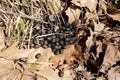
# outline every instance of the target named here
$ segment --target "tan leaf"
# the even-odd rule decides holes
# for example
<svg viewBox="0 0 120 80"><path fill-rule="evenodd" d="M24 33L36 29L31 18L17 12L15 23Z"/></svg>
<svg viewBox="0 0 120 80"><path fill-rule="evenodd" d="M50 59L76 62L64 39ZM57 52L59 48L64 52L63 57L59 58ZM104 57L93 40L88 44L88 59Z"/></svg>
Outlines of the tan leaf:
<svg viewBox="0 0 120 80"><path fill-rule="evenodd" d="M107 15L113 18L113 20L117 20L120 21L120 11L119 13L113 14L109 14Z"/></svg>
<svg viewBox="0 0 120 80"><path fill-rule="evenodd" d="M54 55L50 48L45 49L41 47L37 49L36 49L29 54L27 59L27 63L36 63L37 62L41 64L46 62L47 63L50 57L53 56L54 56ZM38 59L37 59L34 57L38 54L41 54L41 57Z"/></svg>
<svg viewBox="0 0 120 80"><path fill-rule="evenodd" d="M117 46L114 45L109 43L107 47L107 49L105 53L104 59L102 65L103 65L101 69L102 73L103 72L109 68L111 66L116 63L116 61L120 60L120 53Z"/></svg>
<svg viewBox="0 0 120 80"><path fill-rule="evenodd" d="M13 69L14 67L14 62L12 60L8 60L3 58L0 58L0 68L9 69Z"/></svg>
<svg viewBox="0 0 120 80"><path fill-rule="evenodd" d="M52 80L53 80L53 78L56 80L60 80L57 74L56 73L50 66L46 65L32 64L30 64L29 67L26 68L24 74L25 74L34 76L35 73L39 78L43 78L43 80L45 79ZM30 77L32 76L29 76ZM27 77L28 77L28 76L27 76Z"/></svg>
<svg viewBox="0 0 120 80"><path fill-rule="evenodd" d="M120 78L120 67L119 66L115 66L117 67L111 69L111 70L108 71L108 79L111 80L119 80Z"/></svg>
<svg viewBox="0 0 120 80"><path fill-rule="evenodd" d="M80 6L84 7L88 7L89 8L91 12L95 12L96 10L97 0L89 0L89 3L88 0L72 0L72 4L73 3L76 5L82 7Z"/></svg>
<svg viewBox="0 0 120 80"><path fill-rule="evenodd" d="M3 57L9 59L17 59L23 57L27 57L29 53L33 51L35 49L19 49L16 47L16 43L13 44L8 48L2 52L0 53L0 57Z"/></svg>
<svg viewBox="0 0 120 80"><path fill-rule="evenodd" d="M22 79L20 80L34 80L34 76L30 75L23 75Z"/></svg>
<svg viewBox="0 0 120 80"><path fill-rule="evenodd" d="M74 45L70 46L68 47L70 48L65 49L63 54L61 54L51 57L50 62L53 62L57 67L60 60L61 63L62 62L65 60L69 60L75 49L74 50Z"/></svg>
<svg viewBox="0 0 120 80"><path fill-rule="evenodd" d="M68 45L66 49L65 49L63 54L61 54L54 56L50 59L50 62L53 62L54 66L56 67L60 64L64 62L65 59L69 65L70 64L70 60L77 59L81 60L79 62L81 65L84 59L83 57L84 57L81 52L80 50L81 48L77 46L75 48L75 45L69 45L69 47ZM78 51L78 49L79 49L79 50Z"/></svg>
<svg viewBox="0 0 120 80"><path fill-rule="evenodd" d="M105 78L104 77L100 77L95 80L105 80Z"/></svg>
<svg viewBox="0 0 120 80"><path fill-rule="evenodd" d="M0 80L19 80L21 76L21 73L17 70L10 70L2 68L0 69L4 72L1 72L0 75ZM3 70L4 70L5 71L3 71ZM1 75L1 73L2 73L2 74Z"/></svg>
<svg viewBox="0 0 120 80"><path fill-rule="evenodd" d="M69 21L67 22L72 23L76 20L78 20L81 12L82 11L73 5L69 5L71 6L66 10L66 13L69 17Z"/></svg>

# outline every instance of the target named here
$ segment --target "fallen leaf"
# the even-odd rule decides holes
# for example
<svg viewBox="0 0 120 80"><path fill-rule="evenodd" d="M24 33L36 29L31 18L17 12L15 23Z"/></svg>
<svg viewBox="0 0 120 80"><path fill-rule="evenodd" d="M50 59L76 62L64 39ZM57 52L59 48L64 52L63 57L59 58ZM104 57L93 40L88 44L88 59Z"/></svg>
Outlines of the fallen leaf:
<svg viewBox="0 0 120 80"><path fill-rule="evenodd" d="M53 56L54 56L54 54L51 50L50 48L45 49L41 47L39 48L34 50L28 55L27 59L27 63L36 63L37 62L42 64L43 63L48 63L49 58ZM37 59L34 57L38 54L41 54L41 57Z"/></svg>
<svg viewBox="0 0 120 80"><path fill-rule="evenodd" d="M72 0L72 4L73 3L78 6L83 7L88 7L89 8L91 12L95 12L96 10L97 0L89 0L89 2L86 0Z"/></svg>
<svg viewBox="0 0 120 80"><path fill-rule="evenodd" d="M21 76L21 73L17 70L12 70L1 68L1 69L3 72L0 73L0 80L17 80L15 79L19 80ZM3 70L4 70L5 71L3 71ZM1 75L1 73L2 73L2 74Z"/></svg>
<svg viewBox="0 0 120 80"><path fill-rule="evenodd" d="M76 54L74 53L75 51L74 45L71 45L67 47L68 48L64 50L63 54L61 54L51 57L50 62L52 62L57 66L59 65L59 61L61 63L63 63L65 59L66 60L69 62L70 58L73 54Z"/></svg>
<svg viewBox="0 0 120 80"><path fill-rule="evenodd" d="M0 58L0 68L9 69L13 69L14 67L14 62L12 60L8 60L4 58Z"/></svg>
<svg viewBox="0 0 120 80"><path fill-rule="evenodd" d="M16 47L16 43L13 44L8 48L2 52L0 53L0 57L3 57L7 59L17 59L23 57L27 57L29 53L33 51L35 49L19 49Z"/></svg>
<svg viewBox="0 0 120 80"><path fill-rule="evenodd" d="M78 20L81 12L82 11L78 8L74 7L76 6L71 7L73 6L69 7L66 11L66 13L69 17L69 21L67 22L72 23L77 20Z"/></svg>
<svg viewBox="0 0 120 80"><path fill-rule="evenodd" d="M101 72L105 72L105 70L106 70L111 66L117 62L119 59L120 61L120 53L117 47L117 46L114 45L109 43L107 46L107 49L105 53L104 59L102 64L102 68L100 70Z"/></svg>
<svg viewBox="0 0 120 80"><path fill-rule="evenodd" d="M120 21L120 11L119 13L113 14L106 14L111 17L112 17L113 20L117 20Z"/></svg>

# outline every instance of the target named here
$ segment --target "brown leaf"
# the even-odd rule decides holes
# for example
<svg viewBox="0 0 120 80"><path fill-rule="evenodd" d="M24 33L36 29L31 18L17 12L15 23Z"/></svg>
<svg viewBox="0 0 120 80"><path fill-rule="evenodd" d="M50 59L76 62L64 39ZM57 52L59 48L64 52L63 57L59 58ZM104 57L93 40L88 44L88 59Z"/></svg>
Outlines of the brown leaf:
<svg viewBox="0 0 120 80"><path fill-rule="evenodd" d="M15 79L19 80L21 76L21 73L17 70L12 70L1 68L0 70L4 72L0 72L0 80L17 80Z"/></svg>
<svg viewBox="0 0 120 80"><path fill-rule="evenodd" d="M80 50L80 47L78 46L75 47L75 45L71 45L67 46L67 47L64 51L64 53L59 55L53 56L50 60L50 62L52 62L56 68L59 64L63 64L64 62L65 59L68 65L69 63L70 65L71 60L78 59L79 59L79 63L82 64L84 59L84 57ZM79 51L78 49L79 47ZM68 66L68 68L69 68L69 67Z"/></svg>
<svg viewBox="0 0 120 80"><path fill-rule="evenodd" d="M48 63L49 58L52 56L54 56L54 55L50 48L45 49L41 47L39 48L34 50L28 55L27 59L27 63L36 63L37 62L41 64L44 63ZM42 55L41 56L39 59L37 59L35 57L38 53Z"/></svg>
<svg viewBox="0 0 120 80"><path fill-rule="evenodd" d="M83 7L88 7L89 8L91 12L95 12L96 10L97 0L89 0L89 2L86 0L72 0L72 4L73 3L78 6Z"/></svg>
<svg viewBox="0 0 120 80"><path fill-rule="evenodd" d="M27 74L25 75L24 75L23 79L27 77L29 78L33 78L34 77L30 77L32 76L36 76L35 75L39 78L43 78L43 80L45 79L45 80L49 79L47 80L52 80L54 76L54 79L56 80L60 80L56 72L49 66L45 64L44 65L38 64L29 64L28 66L30 67L26 67L25 72L24 70L24 74ZM27 76L30 75L31 75L31 76Z"/></svg>
<svg viewBox="0 0 120 80"><path fill-rule="evenodd" d="M69 21L67 22L72 23L76 20L78 20L81 12L81 10L77 8L71 7L69 7L66 11L66 13L69 17Z"/></svg>
<svg viewBox="0 0 120 80"><path fill-rule="evenodd" d="M102 65L103 65L101 69L102 73L103 72L108 69L108 68L114 64L119 60L120 60L120 53L117 46L114 45L109 43L107 47L107 49L105 53L104 59Z"/></svg>
<svg viewBox="0 0 120 80"><path fill-rule="evenodd" d="M108 16L112 17L113 20L117 20L120 21L120 11L119 13L113 14L108 14Z"/></svg>
<svg viewBox="0 0 120 80"><path fill-rule="evenodd" d="M108 79L111 80L119 80L120 78L120 67L118 66L116 67L115 67L108 71Z"/></svg>
<svg viewBox="0 0 120 80"><path fill-rule="evenodd" d="M8 48L2 52L0 53L0 57L3 57L9 59L17 59L23 57L27 57L29 53L33 51L35 49L25 49L27 50L23 49L19 49L16 47L16 43L13 44Z"/></svg>
<svg viewBox="0 0 120 80"><path fill-rule="evenodd" d="M13 69L14 68L14 64L12 60L8 60L3 58L0 58L0 68L9 69Z"/></svg>
<svg viewBox="0 0 120 80"><path fill-rule="evenodd" d="M72 54L74 51L74 46L72 45L73 46L69 46L69 48L63 51L65 52L62 54L61 54L51 57L50 62L53 62L56 67L58 66L60 60L60 62L62 62L67 59L69 59Z"/></svg>

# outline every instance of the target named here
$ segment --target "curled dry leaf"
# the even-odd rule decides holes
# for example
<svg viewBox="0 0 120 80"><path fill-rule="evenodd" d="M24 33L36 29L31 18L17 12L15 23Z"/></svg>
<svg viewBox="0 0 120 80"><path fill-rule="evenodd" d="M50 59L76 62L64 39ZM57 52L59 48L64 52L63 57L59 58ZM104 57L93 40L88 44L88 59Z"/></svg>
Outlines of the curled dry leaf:
<svg viewBox="0 0 120 80"><path fill-rule="evenodd" d="M89 3L88 0L72 0L72 4L73 3L78 6L83 7L88 7L91 12L95 12L96 11L97 1L98 0L89 0Z"/></svg>
<svg viewBox="0 0 120 80"><path fill-rule="evenodd" d="M79 19L79 16L81 12L81 10L75 6L71 4L70 6L66 11L66 13L69 17L69 21L67 22L72 23L74 22L74 21Z"/></svg>
<svg viewBox="0 0 120 80"><path fill-rule="evenodd" d="M107 49L105 53L104 59L102 65L101 72L105 72L107 69L118 61L120 60L120 53L117 46L114 45L109 43L107 46Z"/></svg>

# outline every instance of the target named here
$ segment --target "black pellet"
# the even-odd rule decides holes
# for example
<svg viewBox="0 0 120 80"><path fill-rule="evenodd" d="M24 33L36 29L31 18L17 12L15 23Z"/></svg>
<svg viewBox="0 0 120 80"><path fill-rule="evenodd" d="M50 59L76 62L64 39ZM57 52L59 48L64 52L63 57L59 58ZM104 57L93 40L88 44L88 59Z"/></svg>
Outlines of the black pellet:
<svg viewBox="0 0 120 80"><path fill-rule="evenodd" d="M58 77L63 77L64 75L64 70L59 70L58 75L60 76Z"/></svg>
<svg viewBox="0 0 120 80"><path fill-rule="evenodd" d="M35 56L36 59L40 58L41 56L40 52L39 54L38 52Z"/></svg>

